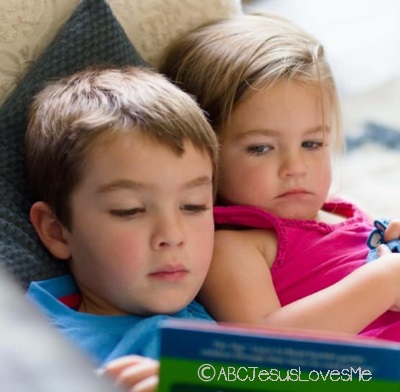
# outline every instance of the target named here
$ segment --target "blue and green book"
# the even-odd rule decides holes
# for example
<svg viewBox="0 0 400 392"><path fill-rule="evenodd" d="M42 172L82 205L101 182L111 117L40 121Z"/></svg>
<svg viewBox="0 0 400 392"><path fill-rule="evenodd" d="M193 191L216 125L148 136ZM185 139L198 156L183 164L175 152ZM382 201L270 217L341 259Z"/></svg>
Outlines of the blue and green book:
<svg viewBox="0 0 400 392"><path fill-rule="evenodd" d="M213 323L181 320L168 320L163 325L161 333L160 380L159 392L208 392L305 391L309 392L332 391L343 391L400 392L400 344L365 338L350 338L339 335L319 336L314 333L271 330L235 325L218 325Z"/></svg>

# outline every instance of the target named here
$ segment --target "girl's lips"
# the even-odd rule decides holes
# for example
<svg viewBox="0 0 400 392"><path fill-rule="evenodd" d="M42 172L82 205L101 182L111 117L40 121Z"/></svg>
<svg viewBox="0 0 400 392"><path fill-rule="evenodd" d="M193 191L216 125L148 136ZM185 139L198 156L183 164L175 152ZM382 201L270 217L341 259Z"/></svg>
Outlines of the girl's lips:
<svg viewBox="0 0 400 392"><path fill-rule="evenodd" d="M279 198L283 197L292 196L298 196L307 195L311 194L304 189L293 189L281 194L278 196Z"/></svg>

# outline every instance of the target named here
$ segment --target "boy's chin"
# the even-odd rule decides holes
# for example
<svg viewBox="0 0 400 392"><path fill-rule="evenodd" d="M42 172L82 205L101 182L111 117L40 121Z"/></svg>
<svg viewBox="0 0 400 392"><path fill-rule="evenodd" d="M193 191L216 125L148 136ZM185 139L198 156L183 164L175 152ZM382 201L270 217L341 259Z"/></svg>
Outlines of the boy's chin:
<svg viewBox="0 0 400 392"><path fill-rule="evenodd" d="M193 299L189 298L180 301L176 300L170 302L166 302L159 304L155 304L147 309L147 310L144 315L146 316L159 315L173 315L180 312L181 311L186 308Z"/></svg>

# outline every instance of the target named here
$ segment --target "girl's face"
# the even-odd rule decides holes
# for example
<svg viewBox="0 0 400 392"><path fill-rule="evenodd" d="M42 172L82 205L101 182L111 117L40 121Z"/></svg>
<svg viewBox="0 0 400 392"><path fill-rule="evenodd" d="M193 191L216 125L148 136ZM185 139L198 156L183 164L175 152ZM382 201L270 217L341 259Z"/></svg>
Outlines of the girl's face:
<svg viewBox="0 0 400 392"><path fill-rule="evenodd" d="M318 213L327 197L331 182L330 136L331 110L329 100L325 96L322 108L321 91L318 86L307 86L294 81L281 81L271 88L249 91L246 97L232 112L231 120L225 124L220 133L222 146L220 168L219 196L222 201L231 204L249 205L262 208L282 218L297 219L318 219Z"/></svg>

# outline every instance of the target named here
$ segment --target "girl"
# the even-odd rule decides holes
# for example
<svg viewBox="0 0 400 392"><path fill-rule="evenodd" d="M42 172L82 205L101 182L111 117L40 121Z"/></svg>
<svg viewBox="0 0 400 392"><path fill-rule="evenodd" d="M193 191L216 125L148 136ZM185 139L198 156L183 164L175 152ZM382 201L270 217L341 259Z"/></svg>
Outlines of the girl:
<svg viewBox="0 0 400 392"><path fill-rule="evenodd" d="M327 200L331 181L331 151L339 151L343 139L340 124L340 111L335 83L322 46L317 40L284 18L271 15L243 15L204 26L183 37L170 48L160 69L186 91L195 96L206 113L222 144L218 193L220 206L215 208L215 220L218 228L212 265L199 297L216 320L311 329L366 335L400 341L400 314L396 312L400 309L400 255L386 254L376 262L365 263L367 253L366 240L374 226L369 218L355 206L342 200ZM398 223L393 223L386 234L386 239L399 237Z"/></svg>

